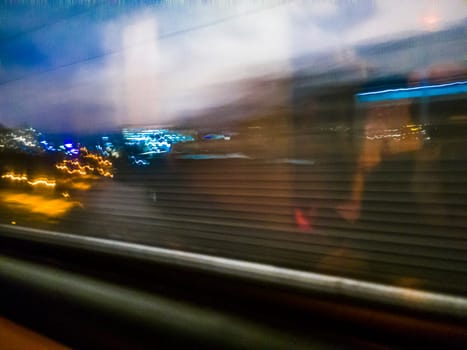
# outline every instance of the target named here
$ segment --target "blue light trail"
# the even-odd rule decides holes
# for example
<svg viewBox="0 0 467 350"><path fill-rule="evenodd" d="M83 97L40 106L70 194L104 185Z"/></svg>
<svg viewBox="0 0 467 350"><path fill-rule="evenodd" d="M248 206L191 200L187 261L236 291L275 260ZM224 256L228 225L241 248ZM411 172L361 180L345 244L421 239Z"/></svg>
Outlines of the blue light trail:
<svg viewBox="0 0 467 350"><path fill-rule="evenodd" d="M443 84L431 85L416 87L392 89L388 89L384 90L361 93L356 94L357 102L373 102L389 100L407 99L412 98L430 97L447 95L467 93L467 81L456 82Z"/></svg>

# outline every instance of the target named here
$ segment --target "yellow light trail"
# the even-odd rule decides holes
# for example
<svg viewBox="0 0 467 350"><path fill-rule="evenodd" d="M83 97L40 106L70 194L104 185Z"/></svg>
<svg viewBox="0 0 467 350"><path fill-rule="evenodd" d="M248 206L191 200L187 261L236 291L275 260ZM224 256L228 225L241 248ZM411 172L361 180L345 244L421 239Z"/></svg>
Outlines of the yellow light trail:
<svg viewBox="0 0 467 350"><path fill-rule="evenodd" d="M92 154L86 154L83 158L88 158L93 160L97 162L99 166L95 167L87 164L83 165L79 160L64 160L60 163L56 164L56 168L63 171L67 172L69 174L78 174L83 176L93 172L97 171L99 175L106 177L114 178L111 170L112 162L108 160L104 160L101 156L99 156ZM78 169L72 169L76 167Z"/></svg>
<svg viewBox="0 0 467 350"><path fill-rule="evenodd" d="M20 175L18 175L13 173L9 173L1 176L3 177L1 178L8 179L9 179L13 181L17 181L26 182L31 185L34 186L38 186L43 185L47 187L55 187L56 185L55 180L50 180L46 178L43 177L31 180L25 175L24 174Z"/></svg>
<svg viewBox="0 0 467 350"><path fill-rule="evenodd" d="M9 173L1 176L3 177L1 178L11 179L9 180L18 181L28 181L28 179L26 175L18 175L13 173Z"/></svg>
<svg viewBox="0 0 467 350"><path fill-rule="evenodd" d="M62 165L58 164L56 166L57 169L67 172L69 174L75 174L86 175L87 173L88 172L78 169L70 170L66 165Z"/></svg>
<svg viewBox="0 0 467 350"><path fill-rule="evenodd" d="M8 205L37 214L45 215L49 217L55 217L64 215L75 206L83 206L80 202L63 199L51 199L44 196L19 193L3 193L1 197L3 201Z"/></svg>
<svg viewBox="0 0 467 350"><path fill-rule="evenodd" d="M101 156L97 156L93 154L88 154L84 157L89 158L96 160L99 164L102 163L106 166L112 166L112 162L108 160L104 160Z"/></svg>
<svg viewBox="0 0 467 350"><path fill-rule="evenodd" d="M101 176L113 178L113 174L100 168L96 169L98 170L98 172Z"/></svg>
<svg viewBox="0 0 467 350"><path fill-rule="evenodd" d="M71 188L85 191L90 189L91 188L91 184L83 182L76 182L78 183L73 183L69 186L71 186Z"/></svg>
<svg viewBox="0 0 467 350"><path fill-rule="evenodd" d="M48 187L55 187L56 185L55 181L50 181L46 179L36 179L38 180L31 181L27 181L28 183L29 184L33 186L42 185L44 185Z"/></svg>

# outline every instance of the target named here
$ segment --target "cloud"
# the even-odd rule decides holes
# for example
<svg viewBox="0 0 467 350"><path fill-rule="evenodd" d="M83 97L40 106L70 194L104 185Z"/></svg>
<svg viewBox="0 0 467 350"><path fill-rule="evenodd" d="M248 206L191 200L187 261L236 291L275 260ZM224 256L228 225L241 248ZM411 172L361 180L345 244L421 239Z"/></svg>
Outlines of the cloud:
<svg viewBox="0 0 467 350"><path fill-rule="evenodd" d="M463 0L428 1L420 0L406 1L402 0L394 0L390 1L379 1L375 3L375 15L370 18L359 26L351 29L343 34L347 43L352 44L376 39L383 40L389 37L393 37L407 33L420 32L430 30L438 30L448 26L454 22L465 20L467 11L467 2Z"/></svg>
<svg viewBox="0 0 467 350"><path fill-rule="evenodd" d="M99 96L100 101L107 101L112 104L112 109L116 114L114 119L117 124L164 124L174 122L180 116L190 111L217 106L239 98L246 93L239 84L224 84L230 81L238 81L249 76L269 73L271 68L260 69L270 64L273 69L278 69L277 62L282 63L281 69L287 69L287 59L289 55L289 37L286 14L280 11L254 15L218 24L171 38L157 40L159 33L159 19L153 12L144 11L132 16L125 16L107 24L102 30L103 46L109 49L120 48L122 52L105 58L103 66L96 65L86 69L80 69L74 76L74 82L86 81L92 76L94 88L103 85L108 86L99 94L86 95L92 100L93 96ZM212 18L215 13L205 13L203 17Z"/></svg>

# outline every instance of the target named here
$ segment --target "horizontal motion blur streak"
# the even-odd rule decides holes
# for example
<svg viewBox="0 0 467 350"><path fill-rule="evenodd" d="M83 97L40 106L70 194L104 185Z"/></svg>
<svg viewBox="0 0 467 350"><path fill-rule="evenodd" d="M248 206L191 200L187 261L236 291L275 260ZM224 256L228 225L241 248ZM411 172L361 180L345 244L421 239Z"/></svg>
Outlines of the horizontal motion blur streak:
<svg viewBox="0 0 467 350"><path fill-rule="evenodd" d="M27 228L23 227L0 225L0 235L20 237L28 239L58 243L70 246L78 246L86 249L116 253L120 255L185 266L212 272L220 272L225 275L238 276L271 283L276 283L306 290L337 296L343 296L372 301L382 302L390 305L428 311L438 314L445 314L463 319L467 316L467 302L464 298L406 288L397 287L315 273L300 271L268 265L205 255L118 241Z"/></svg>

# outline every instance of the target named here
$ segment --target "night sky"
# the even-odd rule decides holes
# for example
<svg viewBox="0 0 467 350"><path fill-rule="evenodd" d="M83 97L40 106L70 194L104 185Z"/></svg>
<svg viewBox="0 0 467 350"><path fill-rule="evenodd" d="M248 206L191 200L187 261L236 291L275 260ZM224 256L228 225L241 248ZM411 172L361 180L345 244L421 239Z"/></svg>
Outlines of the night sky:
<svg viewBox="0 0 467 350"><path fill-rule="evenodd" d="M4 1L0 2L0 123L7 126L28 125L50 132L94 132L118 127L124 124L171 123L188 111L221 105L245 93L240 84L237 91L222 87L224 82L261 74L271 74L290 71L292 57L344 48L351 48L357 43L416 32L438 30L467 18L467 2L463 0L441 1L379 1L375 0L309 1L192 1L190 7L182 1Z"/></svg>

